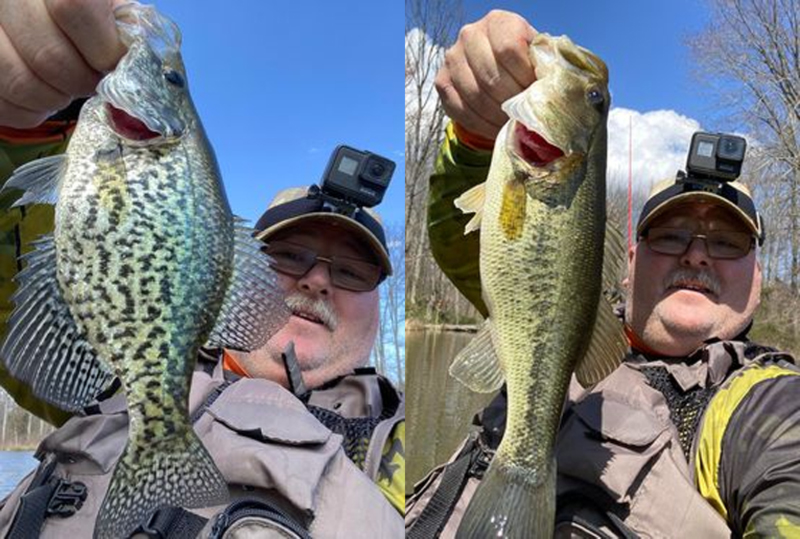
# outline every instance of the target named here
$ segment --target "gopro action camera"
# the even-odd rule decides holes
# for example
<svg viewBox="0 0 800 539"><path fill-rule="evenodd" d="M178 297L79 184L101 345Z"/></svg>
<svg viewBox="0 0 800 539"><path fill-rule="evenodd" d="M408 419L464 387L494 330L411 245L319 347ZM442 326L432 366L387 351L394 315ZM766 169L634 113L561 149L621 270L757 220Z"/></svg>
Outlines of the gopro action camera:
<svg viewBox="0 0 800 539"><path fill-rule="evenodd" d="M323 175L321 186L322 192L329 197L342 200L351 205L358 207L373 207L380 203L388 187L395 168L395 163L387 158L365 151L360 151L345 145L338 145L334 151Z"/></svg>

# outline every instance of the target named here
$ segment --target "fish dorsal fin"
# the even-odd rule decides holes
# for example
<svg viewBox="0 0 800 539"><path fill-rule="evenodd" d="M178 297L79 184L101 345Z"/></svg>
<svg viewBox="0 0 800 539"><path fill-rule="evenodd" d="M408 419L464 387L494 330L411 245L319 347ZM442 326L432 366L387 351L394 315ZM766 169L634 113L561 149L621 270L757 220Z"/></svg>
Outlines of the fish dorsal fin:
<svg viewBox="0 0 800 539"><path fill-rule="evenodd" d="M56 205L59 183L68 158L64 155L57 155L39 159L25 164L15 170L12 175L0 190L0 193L12 188L24 191L23 195L12 206L18 206L36 203Z"/></svg>
<svg viewBox="0 0 800 539"><path fill-rule="evenodd" d="M290 313L284 301L284 295L277 282L277 274L270 268L268 256L260 250L264 243L252 238L253 230L244 225L244 220L235 217L234 268L232 278L214 328L209 338L208 346L216 348L226 348L243 351L251 351L260 348L288 321Z"/></svg>
<svg viewBox="0 0 800 539"><path fill-rule="evenodd" d="M475 213L474 217L469 221L465 227L465 235L473 231L480 229L482 218L485 198L486 184L485 182L471 188L458 197L454 202L455 206L464 213Z"/></svg>
<svg viewBox="0 0 800 539"><path fill-rule="evenodd" d="M621 277L626 273L627 255L625 241L624 237L618 227L607 221L605 233L603 265L602 282L602 286L604 291L618 290L621 282Z"/></svg>
<svg viewBox="0 0 800 539"><path fill-rule="evenodd" d="M491 320L487 319L480 328L475 338L466 345L456 356L449 369L450 375L473 391L480 393L489 393L499 390L503 383L505 378L499 359L494 349L491 334Z"/></svg>
<svg viewBox="0 0 800 539"><path fill-rule="evenodd" d="M603 295L600 299L594 329L587 352L576 368L576 378L586 388L593 386L608 375L619 365L627 350L627 341L625 337L622 323L616 315L609 298L617 298L621 277L625 269L626 255L624 238L618 228L610 223L606 224L602 278Z"/></svg>
<svg viewBox="0 0 800 539"><path fill-rule="evenodd" d="M7 369L14 378L28 385L36 396L63 410L73 412L81 409L90 403L114 379L106 365L102 362L77 326L61 293L56 276L56 252L53 238L48 235L32 243L35 249L21 258L28 264L18 275L19 288L12 297L15 307L8 321L8 334L0 350L0 356Z"/></svg>
<svg viewBox="0 0 800 539"><path fill-rule="evenodd" d="M593 386L607 376L618 367L627 350L627 342L625 337L622 323L615 315L612 307L605 298L601 297L599 302L597 315L592 336L586 353L577 366L575 374L578 380L585 389Z"/></svg>

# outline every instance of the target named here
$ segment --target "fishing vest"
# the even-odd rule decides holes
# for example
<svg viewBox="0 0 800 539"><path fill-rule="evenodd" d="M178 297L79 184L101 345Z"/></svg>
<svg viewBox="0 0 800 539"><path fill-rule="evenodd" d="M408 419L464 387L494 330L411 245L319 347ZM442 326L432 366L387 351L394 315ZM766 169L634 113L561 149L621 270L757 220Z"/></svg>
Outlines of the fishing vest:
<svg viewBox="0 0 800 539"><path fill-rule="evenodd" d="M305 404L279 385L265 379L226 379L220 363L210 372L199 368L194 374L189 403L195 430L229 484L231 504L199 509L163 508L142 523L133 538L241 538L250 537L313 538L403 537L401 517L373 482L381 479L381 449L395 426L402 424L403 404L400 395L377 382L377 375L364 372L348 376L308 399L320 408L330 405L339 418L369 410L381 416L391 411L391 417L379 421L370 432L366 446L361 439L353 445L364 448L363 471L345 454L342 434L335 433L321 423ZM0 536L11 538L90 538L115 465L127 440L127 415L124 395L116 395L87 410L86 416L75 417L42 441L35 455L42 464L24 479L2 503L0 510ZM388 394L389 409L376 401Z"/></svg>
<svg viewBox="0 0 800 539"><path fill-rule="evenodd" d="M697 488L705 482L697 477L695 457L700 432L704 429L705 414L715 396L737 380L744 371L762 367L780 359L783 372L795 374L798 369L782 360L791 357L784 354L760 354L751 360L745 357L745 342L715 342L698 352L699 360L690 364L648 360L640 356L632 356L608 377L590 390L583 390L573 378L555 449L558 467L556 520L554 536L558 538L603 538L618 537L703 538L730 537L732 533L708 489ZM477 427L447 463L433 470L415 486L413 494L407 501L406 538L411 539L453 538L464 513L487 468L502 437L505 422L506 400L502 392L476 420ZM683 388L697 388L685 402L675 403L681 393L665 390L668 379Z"/></svg>

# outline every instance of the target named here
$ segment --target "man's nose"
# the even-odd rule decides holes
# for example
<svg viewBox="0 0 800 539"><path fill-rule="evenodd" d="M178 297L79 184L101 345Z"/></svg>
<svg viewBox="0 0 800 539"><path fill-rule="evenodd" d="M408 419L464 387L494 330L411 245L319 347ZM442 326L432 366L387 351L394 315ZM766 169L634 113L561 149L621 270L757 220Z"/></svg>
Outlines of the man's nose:
<svg viewBox="0 0 800 539"><path fill-rule="evenodd" d="M708 266L710 262L710 258L707 245L705 238L697 237L693 237L685 253L681 257L681 263L685 265L700 266Z"/></svg>
<svg viewBox="0 0 800 539"><path fill-rule="evenodd" d="M298 287L303 291L310 294L325 296L329 295L332 286L331 281L329 263L322 261L318 261L306 274L298 279Z"/></svg>

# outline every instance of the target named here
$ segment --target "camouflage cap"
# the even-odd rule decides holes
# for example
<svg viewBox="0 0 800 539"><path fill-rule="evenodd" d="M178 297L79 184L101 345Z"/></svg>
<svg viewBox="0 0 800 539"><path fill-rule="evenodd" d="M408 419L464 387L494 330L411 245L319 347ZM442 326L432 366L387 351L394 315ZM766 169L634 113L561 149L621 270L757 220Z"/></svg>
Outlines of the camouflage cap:
<svg viewBox="0 0 800 539"><path fill-rule="evenodd" d="M763 219L757 210L750 191L746 185L738 181L694 180L680 177L661 181L655 184L641 212L637 226L637 237L640 237L654 219L679 203L698 200L716 203L731 210L751 230L758 240L759 245L763 244L765 235Z"/></svg>
<svg viewBox="0 0 800 539"><path fill-rule="evenodd" d="M340 226L362 239L376 257L385 275L392 275L392 269L384 232L379 215L372 208L359 208L352 217L332 211L327 207L322 198L316 195L313 188L301 187L290 188L280 191L274 198L255 226L257 239L265 242L276 233L289 227L309 221L319 221Z"/></svg>

